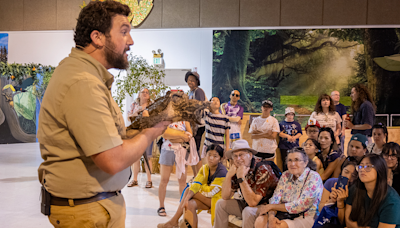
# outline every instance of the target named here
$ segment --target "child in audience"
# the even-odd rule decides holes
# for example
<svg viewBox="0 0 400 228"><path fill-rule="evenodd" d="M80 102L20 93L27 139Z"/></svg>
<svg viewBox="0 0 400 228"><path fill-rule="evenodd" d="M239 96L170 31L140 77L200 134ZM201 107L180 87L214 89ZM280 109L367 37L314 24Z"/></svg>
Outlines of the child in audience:
<svg viewBox="0 0 400 228"><path fill-rule="evenodd" d="M203 158L207 156L206 155L207 147L212 144L216 144L220 146L225 149L229 149L229 135L230 123L228 118L224 115L220 113L220 101L218 97L214 97L210 99L211 103L210 107L210 111L205 111L205 115L203 118L205 121L205 139L201 157ZM227 140L225 145L224 140L225 135Z"/></svg>
<svg viewBox="0 0 400 228"><path fill-rule="evenodd" d="M253 120L248 133L251 133L251 138L253 139L252 148L258 152L256 156L265 159L270 160L274 158L277 146L276 140L277 136L280 131L279 124L276 118L275 118L269 114L273 109L273 104L270 100L266 100L262 102L262 115L258 117Z"/></svg>
<svg viewBox="0 0 400 228"><path fill-rule="evenodd" d="M400 218L399 214L400 208L400 198L396 191L387 184L387 169L385 160L381 156L374 154L367 154L356 168L358 172L359 178L352 187L344 189L339 188L337 192L338 193L337 202L339 220L345 220L347 227L367 227L374 228L381 227L390 228L400 227Z"/></svg>
<svg viewBox="0 0 400 228"><path fill-rule="evenodd" d="M295 114L295 110L291 107L287 107L285 110L285 120L280 123L280 134L279 132L280 141L278 146L279 150L280 148L281 158L284 164L283 167L283 171L287 171L287 166L285 162L286 160L287 155L287 151L295 147L299 147L299 138L301 137L302 133L301 125L296 121L294 120Z"/></svg>
<svg viewBox="0 0 400 228"><path fill-rule="evenodd" d="M372 127L372 137L374 142L369 144L368 145L367 149L369 153L380 154L381 154L382 150L384 144L388 142L388 131L386 126L381 123L378 123Z"/></svg>
<svg viewBox="0 0 400 228"><path fill-rule="evenodd" d="M334 150L335 145L337 146L335 138L334 133L331 128L321 128L319 133L318 140L319 143L321 148L321 152L318 156L322 162L324 168L324 172L321 175L322 180L324 181L333 176L332 174L334 173L335 169L339 164L340 159L341 155L340 151Z"/></svg>
<svg viewBox="0 0 400 228"><path fill-rule="evenodd" d="M316 164L316 171L321 175L324 171L324 169L321 161L316 155L320 150L320 146L317 140L310 138L308 138L304 143L304 149L309 158Z"/></svg>
<svg viewBox="0 0 400 228"><path fill-rule="evenodd" d="M196 209L205 210L209 210L211 214L211 223L214 224L215 207L216 203L221 197L222 184L225 178L227 171L226 167L220 163L224 152L223 148L215 144L211 144L206 151L207 155L207 164L203 165L199 172L195 178L193 183L189 188L185 190L182 199L175 215L166 223L162 224L158 224L157 228L168 228L177 227L179 219L183 213L183 209L185 208L191 212L186 214L185 218L191 217L188 222L190 223L191 227L197 227L198 221Z"/></svg>
<svg viewBox="0 0 400 228"><path fill-rule="evenodd" d="M318 137L320 126L319 122L316 119L310 118L307 123L307 124L305 128L306 133L308 137L309 138L313 139L318 140Z"/></svg>

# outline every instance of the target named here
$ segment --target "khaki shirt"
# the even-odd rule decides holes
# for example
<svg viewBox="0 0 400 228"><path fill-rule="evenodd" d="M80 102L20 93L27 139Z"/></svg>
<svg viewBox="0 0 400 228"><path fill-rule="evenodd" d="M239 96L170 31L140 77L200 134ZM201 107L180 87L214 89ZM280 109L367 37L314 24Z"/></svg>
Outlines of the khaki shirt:
<svg viewBox="0 0 400 228"><path fill-rule="evenodd" d="M101 192L110 192L122 189L128 181L131 173L130 167L114 175L107 174L94 164L90 156L100 153L117 146L121 145L126 134L125 124L119 107L113 99L110 91L114 78L101 63L83 51L73 48L69 56L60 62L53 75L44 96L39 116L39 127L37 135L40 145L41 155L44 161L38 169L39 179L51 194L58 197L75 199L91 197Z"/></svg>

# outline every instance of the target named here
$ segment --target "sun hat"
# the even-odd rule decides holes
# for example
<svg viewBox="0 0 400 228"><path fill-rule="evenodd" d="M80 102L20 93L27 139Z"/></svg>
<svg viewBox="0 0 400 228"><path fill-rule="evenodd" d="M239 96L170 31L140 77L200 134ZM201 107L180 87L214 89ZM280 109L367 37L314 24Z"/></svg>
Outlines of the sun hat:
<svg viewBox="0 0 400 228"><path fill-rule="evenodd" d="M232 149L226 152L226 156L228 159L232 158L232 154L239 151L247 151L253 154L254 155L258 153L257 151L251 148L250 147L247 141L243 139L239 139L241 140L237 140L232 143Z"/></svg>
<svg viewBox="0 0 400 228"><path fill-rule="evenodd" d="M188 71L185 76L185 82L187 82L188 78L188 77L192 75L193 76L197 79L198 83L198 86L200 86L200 82L199 77L200 77L198 73L196 72Z"/></svg>
<svg viewBox="0 0 400 228"><path fill-rule="evenodd" d="M287 107L285 110L285 115L289 113L293 113L295 116L295 109L291 107Z"/></svg>

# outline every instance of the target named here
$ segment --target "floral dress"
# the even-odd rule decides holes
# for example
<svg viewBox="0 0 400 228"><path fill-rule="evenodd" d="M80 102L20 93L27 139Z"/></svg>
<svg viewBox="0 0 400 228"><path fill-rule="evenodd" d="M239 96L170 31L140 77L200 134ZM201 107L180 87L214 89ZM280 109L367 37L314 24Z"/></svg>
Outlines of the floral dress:
<svg viewBox="0 0 400 228"><path fill-rule="evenodd" d="M281 177L275 190L273 195L270 200L270 204L280 204L284 203L287 211L291 214L298 214L303 212L306 217L310 216L314 217L314 216L319 214L318 209L323 190L323 184L320 175L316 172L306 168L299 178L294 181L293 176L289 171L284 172ZM302 187L304 189L301 191Z"/></svg>

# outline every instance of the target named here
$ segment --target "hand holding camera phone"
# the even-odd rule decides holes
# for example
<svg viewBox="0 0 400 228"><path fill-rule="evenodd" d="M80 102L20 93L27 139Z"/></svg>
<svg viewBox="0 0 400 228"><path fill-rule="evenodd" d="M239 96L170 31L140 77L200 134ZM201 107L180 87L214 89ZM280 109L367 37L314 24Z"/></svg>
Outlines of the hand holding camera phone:
<svg viewBox="0 0 400 228"><path fill-rule="evenodd" d="M336 189L343 188L341 189L345 189L345 188L348 183L349 178L348 180L348 178L341 175L340 175L337 182L336 187Z"/></svg>

